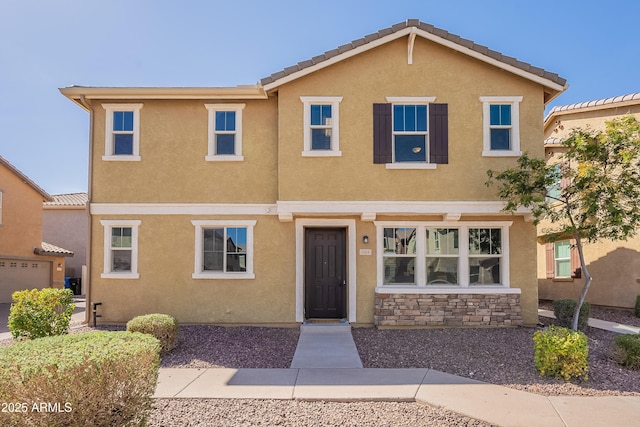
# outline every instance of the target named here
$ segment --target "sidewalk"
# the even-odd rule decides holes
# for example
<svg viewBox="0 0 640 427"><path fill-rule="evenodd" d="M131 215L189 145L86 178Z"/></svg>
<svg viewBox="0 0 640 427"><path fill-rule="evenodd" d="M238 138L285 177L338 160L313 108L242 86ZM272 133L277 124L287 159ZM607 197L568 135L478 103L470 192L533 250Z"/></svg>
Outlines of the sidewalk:
<svg viewBox="0 0 640 427"><path fill-rule="evenodd" d="M640 417L640 396L587 397L569 396L544 396L461 377L430 369L379 369L363 368L352 337L350 326L346 325L303 325L291 369L193 369L171 368L160 369L155 398L271 399L282 400L308 400L348 402L357 401L390 401L415 402L448 409L454 412L498 426L558 427L575 426L620 426L635 425Z"/></svg>
<svg viewBox="0 0 640 427"><path fill-rule="evenodd" d="M640 397L619 396L605 397L543 396L501 386L484 383L428 369L307 368L303 369L193 369L169 368L160 370L155 398L273 399L280 400L313 400L346 402L355 401L391 401L414 402L445 408L454 412L495 425L504 426L550 427L557 426L625 426L636 425L640 415Z"/></svg>
<svg viewBox="0 0 640 427"><path fill-rule="evenodd" d="M588 326L613 332L623 334L636 334L640 333L640 327L636 327L612 322L605 321L597 319L589 318L588 321ZM551 318L555 318L553 311L541 309L538 309L539 316Z"/></svg>

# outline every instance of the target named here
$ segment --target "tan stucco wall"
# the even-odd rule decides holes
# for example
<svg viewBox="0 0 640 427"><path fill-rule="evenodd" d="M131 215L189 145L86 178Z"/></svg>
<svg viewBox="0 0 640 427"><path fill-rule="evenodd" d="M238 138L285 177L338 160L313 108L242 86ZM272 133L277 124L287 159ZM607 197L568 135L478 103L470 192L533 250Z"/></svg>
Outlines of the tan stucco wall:
<svg viewBox="0 0 640 427"><path fill-rule="evenodd" d="M139 279L102 279L104 249L103 228L99 221L110 217L97 217L93 226L91 282L92 280L92 301L104 303L99 309L105 322L125 322L138 315L158 312L171 314L184 323L295 323L295 232L293 223L280 224L276 216L258 216L254 231L254 265L255 279L239 280L209 279L193 279L195 248L195 229L191 222L195 219L225 219L225 217L196 217L180 215L168 216L149 215L140 217L128 216L127 219L140 219L139 234Z"/></svg>
<svg viewBox="0 0 640 427"><path fill-rule="evenodd" d="M490 200L496 198L493 190L485 187L486 169L501 169L514 162L514 158L482 158L482 96L524 96L520 106L521 151L543 156L541 118L543 113L542 88L528 81L419 38L415 43L413 65L407 65L407 43L403 38L294 81L280 88L278 97L280 140L278 155L280 178L278 182L280 200ZM373 103L386 103L385 96L436 96L436 103L447 103L449 107L449 165L437 165L437 170L386 170L385 165L373 164ZM300 156L303 149L303 105L300 96L343 96L340 106L340 147L343 156L323 158Z"/></svg>
<svg viewBox="0 0 640 427"><path fill-rule="evenodd" d="M42 241L42 209L43 197L11 171L0 165L0 192L2 192L2 225L0 225L0 255L6 255L34 257L33 249L40 246Z"/></svg>
<svg viewBox="0 0 640 427"><path fill-rule="evenodd" d="M134 101L103 101L109 103L142 103L144 107L140 111L140 151L141 161L103 161L102 157L105 153L105 112L100 101L93 101L95 124L93 146L93 176L91 192L92 203L273 203L276 199L277 112L275 99L252 101L234 101L233 103L246 103L243 113L243 149L244 161L216 162L204 161L208 151L208 112L204 105L218 101L156 101L152 100Z"/></svg>
<svg viewBox="0 0 640 427"><path fill-rule="evenodd" d="M636 236L624 241L614 242L605 240L597 243L584 245L586 266L593 278L586 300L593 304L629 308L634 307L637 297L640 293L640 237ZM587 128L605 130L605 121L631 114L640 120L640 105L635 101L637 105L629 104L619 105L608 108L601 108L584 111L580 110L569 110L550 119L545 128L545 137L563 138L568 136L573 128ZM584 285L584 279L546 279L546 260L544 244L538 244L538 267L537 272L540 298L549 300L566 299L577 299ZM560 147L546 147L546 156L548 163L556 163L564 149ZM549 228L549 223L542 223L539 228L539 235L544 234L543 230Z"/></svg>
<svg viewBox="0 0 640 427"><path fill-rule="evenodd" d="M79 278L82 274L82 266L86 264L86 247L88 235L88 217L85 208L62 209L50 208L44 208L42 215L42 240L75 252L73 256L66 258L65 267L65 275L70 277Z"/></svg>
<svg viewBox="0 0 640 427"><path fill-rule="evenodd" d="M281 86L268 100L233 101L247 103L243 113L243 162L207 162L207 111L203 104L220 101L176 101L128 100L145 104L140 112L140 162L103 161L105 114L101 103L121 103L113 100L93 100L94 115L93 142L92 203L274 203L279 200L466 201L498 200L494 189L485 187L486 169L503 169L515 163L515 158L482 158L482 96L523 96L519 109L521 150L542 157L543 87L420 38L415 43L413 65L407 65L407 38L402 38ZM103 322L125 322L138 315L154 312L170 313L184 323L295 324L296 235L295 222L280 222L276 215L229 215L227 219L255 219L255 280L193 280L195 241L192 219L221 219L225 216L141 215L124 213L116 216L92 215L91 302L103 302L99 310ZM384 165L373 164L372 104L386 102L385 96L436 96L436 102L449 104L449 165L438 165L436 170L387 170ZM537 322L537 300L535 227L520 217L463 217L463 221L514 221L510 231L510 262L511 286L522 289L523 322L529 326ZM303 157L303 106L300 96L340 96L340 158ZM104 232L101 219L142 220L139 230L139 279L102 279ZM347 216L356 220L356 285L357 316L356 325L372 325L377 268L375 223L361 221L359 216ZM440 221L443 216L377 216L379 221ZM372 255L359 255L360 248L372 249ZM362 235L369 235L369 244L362 243Z"/></svg>
<svg viewBox="0 0 640 427"><path fill-rule="evenodd" d="M92 282L92 301L104 303L98 310L104 317L99 321L123 323L138 315L159 312L174 315L181 323L274 324L295 325L295 272L296 256L294 223L281 223L276 216L256 216L257 223L254 229L254 265L255 279L233 280L191 279L194 268L195 234L191 219L225 219L225 217L195 217L184 215L161 216L147 215L138 217L128 216L127 219L140 219L139 236L139 279L100 279L103 268L103 228L98 221L109 217L97 217L93 227L94 238L92 243L93 259L91 278ZM530 244L535 238L535 226L516 217L477 217L474 221L503 221L514 221L509 231L511 288L521 288L523 323L528 326L537 323L537 300L535 246ZM376 281L376 228L374 223L356 220L356 283L347 284L356 288L356 326L372 326ZM438 218L383 216L382 221L424 221ZM360 249L372 249L372 255L360 255ZM361 242L364 235L369 236L369 244Z"/></svg>

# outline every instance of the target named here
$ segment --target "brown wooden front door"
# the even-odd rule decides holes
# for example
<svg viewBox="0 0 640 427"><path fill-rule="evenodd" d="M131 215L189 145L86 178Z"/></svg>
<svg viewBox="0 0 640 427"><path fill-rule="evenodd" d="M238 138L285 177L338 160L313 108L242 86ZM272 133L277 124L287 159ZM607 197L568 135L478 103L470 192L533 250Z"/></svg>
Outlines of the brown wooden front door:
<svg viewBox="0 0 640 427"><path fill-rule="evenodd" d="M305 236L305 318L332 318L340 319L345 317L346 285L346 229L340 228L306 228Z"/></svg>

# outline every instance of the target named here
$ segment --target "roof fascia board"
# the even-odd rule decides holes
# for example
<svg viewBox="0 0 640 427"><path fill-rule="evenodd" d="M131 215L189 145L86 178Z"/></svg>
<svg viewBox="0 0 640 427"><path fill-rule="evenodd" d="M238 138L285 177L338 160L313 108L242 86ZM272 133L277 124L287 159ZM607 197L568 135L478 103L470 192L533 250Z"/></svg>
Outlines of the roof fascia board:
<svg viewBox="0 0 640 427"><path fill-rule="evenodd" d="M543 77L528 72L516 67L487 56L481 53L448 40L414 26L403 29L363 45L301 70L278 79L268 84L264 85L264 91L269 92L282 85L344 60L402 37L409 35L416 34L424 38L489 64L505 70L524 78L559 92L564 91L568 86L563 86Z"/></svg>
<svg viewBox="0 0 640 427"><path fill-rule="evenodd" d="M42 196L43 200L47 202L51 202L55 199L50 195L42 188L7 160L0 156L0 164L4 166L23 182L33 189L35 191Z"/></svg>
<svg viewBox="0 0 640 427"><path fill-rule="evenodd" d="M263 88L257 85L243 87L243 86L228 88L189 87L177 88L149 87L144 88L126 87L89 87L73 86L59 89L62 94L73 101L78 100L82 94L87 99L198 99L221 99L225 100L246 99L267 99L267 95Z"/></svg>
<svg viewBox="0 0 640 427"><path fill-rule="evenodd" d="M436 35L420 29L418 27L417 33L425 38L462 53L492 65L510 72L519 76L540 84L547 87L562 92L567 88L548 79L528 72L516 67L495 59L451 41L442 38Z"/></svg>
<svg viewBox="0 0 640 427"><path fill-rule="evenodd" d="M267 93L280 86L324 68L342 61L357 55L410 34L417 27L408 27L393 33L385 36L337 55L333 57L283 77L265 85L264 84L264 89Z"/></svg>

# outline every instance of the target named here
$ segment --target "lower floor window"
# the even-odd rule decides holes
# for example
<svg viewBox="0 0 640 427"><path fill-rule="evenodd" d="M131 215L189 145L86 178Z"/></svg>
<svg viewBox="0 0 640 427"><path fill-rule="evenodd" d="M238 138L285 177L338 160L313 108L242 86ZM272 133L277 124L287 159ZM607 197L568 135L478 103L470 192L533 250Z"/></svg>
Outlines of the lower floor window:
<svg viewBox="0 0 640 427"><path fill-rule="evenodd" d="M195 220L191 222L195 227L195 270L192 278L253 278L253 227L257 221Z"/></svg>
<svg viewBox="0 0 640 427"><path fill-rule="evenodd" d="M230 272L235 271L246 272L247 227L226 227L222 228L203 228L203 271L213 271Z"/></svg>
<svg viewBox="0 0 640 427"><path fill-rule="evenodd" d="M379 235L379 256L378 285L457 286L476 286L495 285L508 286L508 254L505 250L508 240L508 228L511 222L471 223L448 225L428 223L397 224L386 222L376 222Z"/></svg>
<svg viewBox="0 0 640 427"><path fill-rule="evenodd" d="M138 251L138 228L141 222L140 220L102 220L101 223L104 228L104 266L102 277L107 278L138 278L138 269L137 265Z"/></svg>

